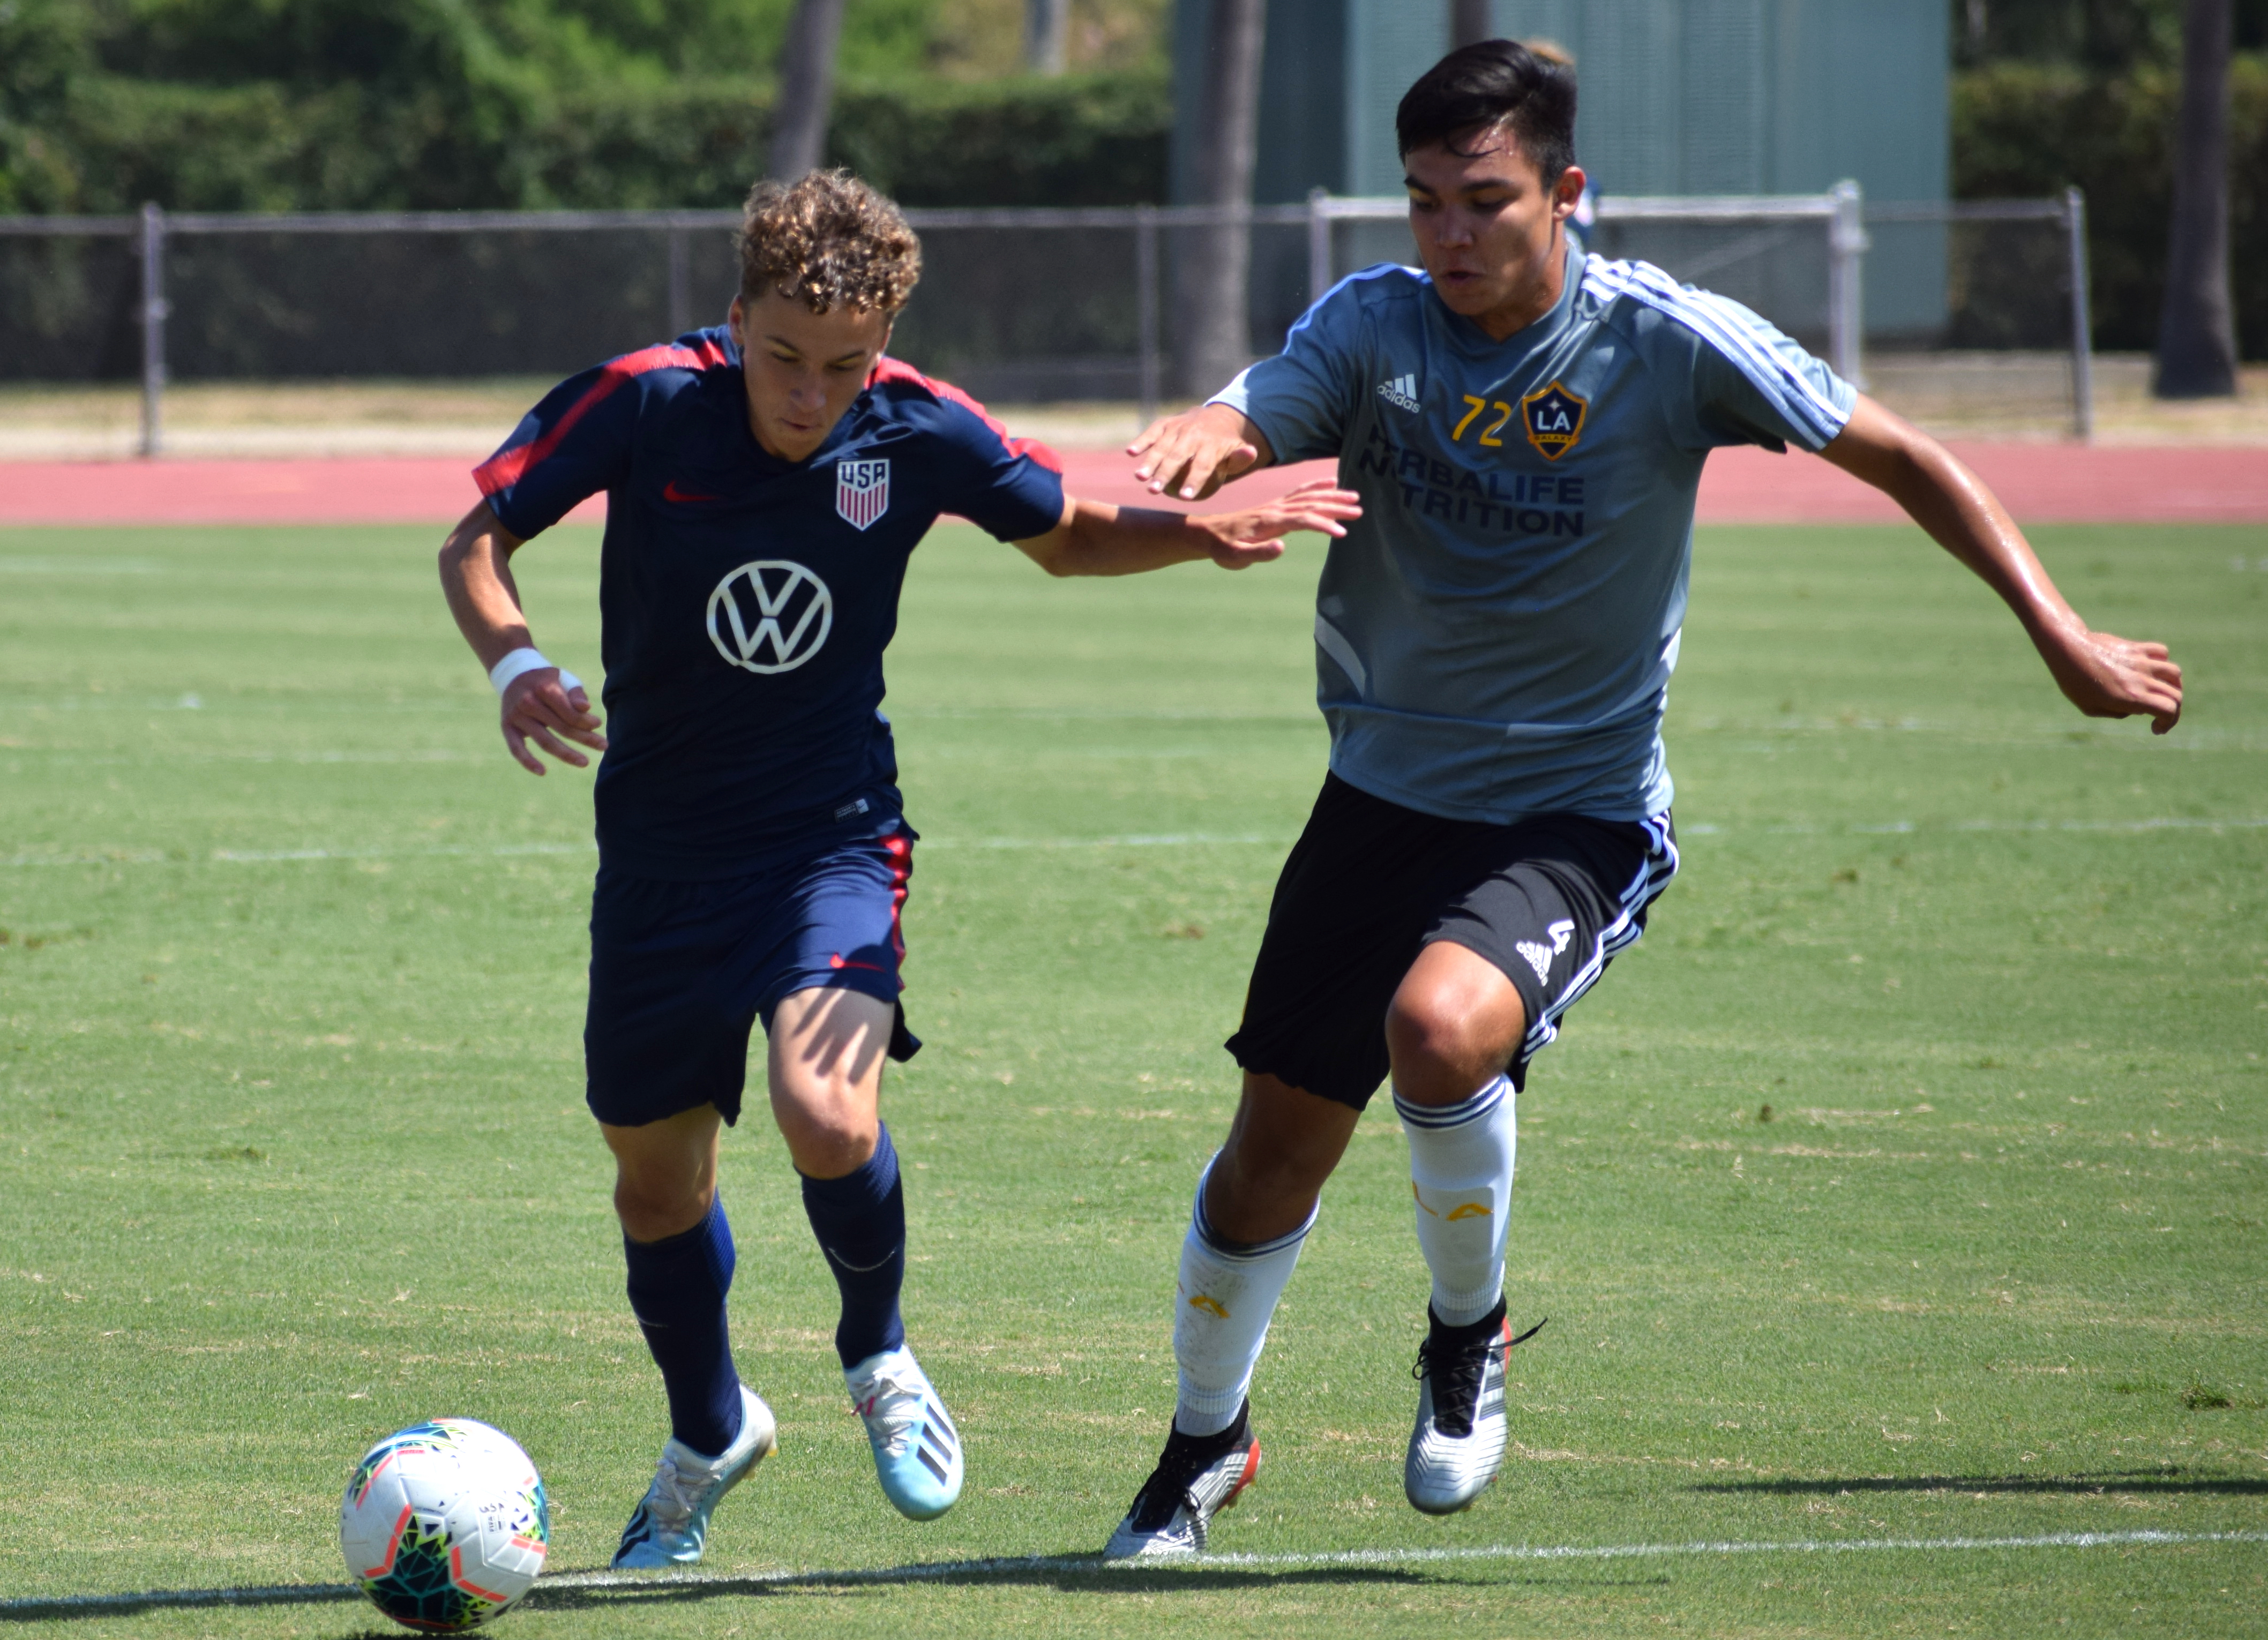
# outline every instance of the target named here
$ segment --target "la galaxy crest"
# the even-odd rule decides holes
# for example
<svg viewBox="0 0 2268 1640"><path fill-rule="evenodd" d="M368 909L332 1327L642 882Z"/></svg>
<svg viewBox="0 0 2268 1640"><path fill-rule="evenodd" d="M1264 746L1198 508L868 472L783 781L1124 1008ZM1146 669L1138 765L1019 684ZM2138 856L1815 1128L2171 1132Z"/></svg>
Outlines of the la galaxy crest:
<svg viewBox="0 0 2268 1640"><path fill-rule="evenodd" d="M1579 443L1587 410L1587 401L1568 390L1557 379L1547 387L1525 396L1521 402L1522 423L1528 442L1549 460L1557 460Z"/></svg>

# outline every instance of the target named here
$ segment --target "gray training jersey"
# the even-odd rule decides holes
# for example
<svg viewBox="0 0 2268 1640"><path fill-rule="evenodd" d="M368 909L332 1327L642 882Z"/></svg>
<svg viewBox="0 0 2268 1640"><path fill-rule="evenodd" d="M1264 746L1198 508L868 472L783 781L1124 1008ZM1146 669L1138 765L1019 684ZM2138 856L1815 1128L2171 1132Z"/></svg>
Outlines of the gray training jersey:
<svg viewBox="0 0 2268 1640"><path fill-rule="evenodd" d="M1756 314L1730 300L1678 284L1657 268L1570 254L1563 295L1549 315L1499 342L1446 307L1422 271L1387 264L1355 274L1335 287L1292 328L1282 354L1252 365L1217 397L1256 423L1282 462L1336 456L1341 485L1360 492L1365 515L1328 549L1315 619L1319 702L1330 727L1332 770L1370 794L1437 816L1500 823L1549 811L1633 820L1667 809L1673 791L1659 733L1684 613L1697 484L1710 448L1745 443L1818 451L1843 429L1856 392Z"/></svg>

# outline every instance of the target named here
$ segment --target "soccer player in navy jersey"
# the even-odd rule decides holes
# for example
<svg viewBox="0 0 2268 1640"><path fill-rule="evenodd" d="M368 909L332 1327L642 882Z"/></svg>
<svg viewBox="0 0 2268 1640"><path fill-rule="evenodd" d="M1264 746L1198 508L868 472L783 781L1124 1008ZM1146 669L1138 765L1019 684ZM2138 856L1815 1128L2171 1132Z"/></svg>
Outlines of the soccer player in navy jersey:
<svg viewBox="0 0 2268 1640"><path fill-rule="evenodd" d="M1660 725L1684 613L1696 489L1712 447L1799 444L1883 490L2010 605L2067 698L2089 716L2179 719L2182 677L2164 647L2092 630L2059 595L2006 510L1941 445L1875 404L1750 311L1640 264L1580 255L1565 235L1586 181L1572 160L1576 82L1565 62L1498 40L1454 51L1412 85L1395 119L1421 268L1380 265L1343 281L1292 327L1282 354L1255 364L1206 405L1153 426L1134 445L1152 488L1192 499L1270 462L1333 456L1364 513L1328 550L1314 618L1319 702L1331 728L1330 774L1278 882L1232 1052L1244 1072L1242 1099L1224 1145L1200 1180L1182 1254L1174 1333L1181 1388L1164 1452L1104 1551L1111 1559L1189 1555L1258 1467L1247 1395L1271 1314L1362 1110L1387 1077L1408 1144L1417 1237L1432 1279L1404 1492L1421 1511L1462 1510L1496 1476L1506 1446L1505 1269L1515 1144L1514 1095L1567 1009L1638 937L1678 864Z"/></svg>
<svg viewBox="0 0 2268 1640"><path fill-rule="evenodd" d="M917 1051L900 1005L901 924L917 834L903 821L881 670L909 553L943 512L968 518L1057 575L1126 574L1204 558L1232 570L1278 556L1291 530L1337 531L1359 509L1329 483L1304 485L1269 506L1201 518L1069 498L1052 452L1007 434L965 394L885 357L892 323L919 277L919 243L891 202L839 171L755 188L740 233L741 284L726 325L615 359L562 383L475 474L484 496L442 548L441 577L454 617L499 692L505 746L533 774L545 772L538 751L579 768L603 751L594 791L599 847L585 1039L587 1100L615 1157L631 1305L665 1381L673 1432L614 1558L618 1568L697 1562L715 1504L775 1445L773 1415L736 1376L725 1320L735 1252L716 1186L721 1129L739 1117L753 1021L767 1028L767 1088L814 1232L841 1291L836 1349L889 1500L909 1519L934 1519L953 1504L964 1476L961 1440L939 1394L906 1345L898 1302L906 1257L902 1187L894 1144L878 1113L883 1063ZM535 650L508 566L517 548L601 489L608 496L600 584L608 734L580 682Z"/></svg>

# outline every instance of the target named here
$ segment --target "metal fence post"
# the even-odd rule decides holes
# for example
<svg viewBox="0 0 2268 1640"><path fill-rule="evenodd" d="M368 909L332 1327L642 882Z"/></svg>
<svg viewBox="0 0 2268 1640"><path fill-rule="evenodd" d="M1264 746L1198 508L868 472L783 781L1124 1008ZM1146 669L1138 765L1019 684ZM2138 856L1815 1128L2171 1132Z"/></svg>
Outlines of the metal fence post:
<svg viewBox="0 0 2268 1640"><path fill-rule="evenodd" d="M1159 227L1156 206L1144 203L1136 207L1138 341L1140 418L1145 429L1156 417L1160 408L1161 368L1160 358L1160 295Z"/></svg>
<svg viewBox="0 0 2268 1640"><path fill-rule="evenodd" d="M1331 288L1333 268L1332 220L1327 210L1328 191L1318 188L1311 189L1307 196L1307 306L1312 307Z"/></svg>
<svg viewBox="0 0 2268 1640"><path fill-rule="evenodd" d="M142 399L139 453L146 458L158 456L162 446L162 397L166 377L165 323L169 310L164 293L165 217L158 204L145 202L140 214L142 339L143 342Z"/></svg>
<svg viewBox="0 0 2268 1640"><path fill-rule="evenodd" d="M689 255L687 230L681 225L672 225L666 232L667 270L667 321L672 339L692 330Z"/></svg>
<svg viewBox="0 0 2268 1640"><path fill-rule="evenodd" d="M1835 210L1829 226L1830 274L1830 362L1836 372L1855 386L1865 386L1862 359L1864 315L1862 268L1864 254L1869 244L1863 224L1861 189L1855 180L1845 180L1830 189Z"/></svg>
<svg viewBox="0 0 2268 1640"><path fill-rule="evenodd" d="M2071 290L2073 429L2074 438L2082 443L2091 440L2095 421L2091 361L2091 319L2088 254L2086 235L2084 195L2074 186L2065 190L2064 216L2067 233Z"/></svg>

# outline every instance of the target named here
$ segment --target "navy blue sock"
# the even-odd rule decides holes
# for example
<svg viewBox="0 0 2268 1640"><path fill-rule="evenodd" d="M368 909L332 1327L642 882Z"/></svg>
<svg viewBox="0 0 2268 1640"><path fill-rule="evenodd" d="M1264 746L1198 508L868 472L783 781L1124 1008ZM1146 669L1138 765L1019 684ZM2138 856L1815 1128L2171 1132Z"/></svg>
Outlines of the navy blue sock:
<svg viewBox="0 0 2268 1640"><path fill-rule="evenodd" d="M865 1164L848 1175L834 1180L802 1179L802 1196L807 1216L840 1290L843 1309L836 1340L839 1357L846 1369L873 1355L902 1346L904 1335L898 1305L905 1263L905 1224L902 1188L895 1150L886 1126L880 1126L876 1150Z"/></svg>
<svg viewBox="0 0 2268 1640"><path fill-rule="evenodd" d="M667 1390L674 1438L705 1457L721 1457L739 1434L742 1419L740 1383L730 1351L725 1302L735 1265L734 1242L719 1198L703 1222L688 1231L650 1244L624 1239L630 1300Z"/></svg>

